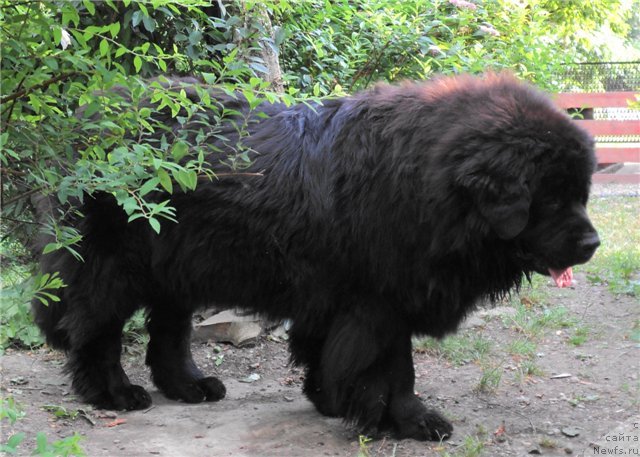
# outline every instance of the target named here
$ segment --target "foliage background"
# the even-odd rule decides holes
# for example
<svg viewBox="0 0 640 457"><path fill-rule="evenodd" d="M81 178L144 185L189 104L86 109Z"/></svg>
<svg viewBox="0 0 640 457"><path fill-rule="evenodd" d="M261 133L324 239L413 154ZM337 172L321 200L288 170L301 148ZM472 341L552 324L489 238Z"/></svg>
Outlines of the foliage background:
<svg viewBox="0 0 640 457"><path fill-rule="evenodd" d="M489 69L507 69L551 91L562 88L561 67L570 62L617 58L609 44L619 51L625 45L623 58L638 57L639 1L633 0L367 0L178 1L0 0L0 41L2 45L0 84L0 143L2 220L1 225L2 289L0 348L10 344L35 345L42 343L27 311L30 299L56 300L55 289L64 286L58 277L37 275L29 242L38 229L50 233L52 241L44 249L73 249L82 239L75 229L58 224L61 214L45 221L33 218L30 198L37 194L51 195L61 203L59 214L73 210L67 203L101 191L113 195L131 218L146 218L156 232L176 218L168 202L147 199L152 190L194 190L199 178L216 179L204 164L209 155L220 153L207 145L206 135L167 134L158 139L156 133L167 130L161 119L167 113L182 124L205 116L213 131L225 119L225 110L202 89L193 100L178 89L168 89L148 79L164 75L192 75L228 91L240 91L257 104L257 97L282 98L287 104L306 97L350 93L380 80L421 79L436 73L480 72ZM278 54L285 91L276 95L268 82L271 69L263 58L265 48ZM232 168L240 167L247 158L240 149ZM146 98L154 102L149 106L141 101Z"/></svg>

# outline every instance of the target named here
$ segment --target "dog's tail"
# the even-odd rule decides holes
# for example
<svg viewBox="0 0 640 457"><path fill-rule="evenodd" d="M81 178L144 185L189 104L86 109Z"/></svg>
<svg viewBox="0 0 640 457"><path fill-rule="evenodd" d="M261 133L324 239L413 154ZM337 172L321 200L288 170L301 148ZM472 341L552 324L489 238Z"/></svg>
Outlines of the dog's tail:
<svg viewBox="0 0 640 457"><path fill-rule="evenodd" d="M52 347L59 349L66 350L70 348L70 341L68 332L61 326L61 322L66 313L67 309L66 305L64 301L57 302L49 301L46 305L35 297L32 302L32 309L34 316L34 321L43 333L48 344Z"/></svg>
<svg viewBox="0 0 640 457"><path fill-rule="evenodd" d="M61 324L64 317L67 313L67 306L64 297L58 297L60 301L47 300L43 302L35 296L31 304L34 320L44 335L47 342L52 347L65 350L70 347L69 336ZM35 255L40 258L40 272L52 274L57 271L56 264L63 260L65 253L58 251L46 255L42 255L43 250L46 245L54 240L52 236L41 232L31 247ZM33 207L36 222L43 228L53 220L55 204L53 197L38 194L31 197L31 203Z"/></svg>

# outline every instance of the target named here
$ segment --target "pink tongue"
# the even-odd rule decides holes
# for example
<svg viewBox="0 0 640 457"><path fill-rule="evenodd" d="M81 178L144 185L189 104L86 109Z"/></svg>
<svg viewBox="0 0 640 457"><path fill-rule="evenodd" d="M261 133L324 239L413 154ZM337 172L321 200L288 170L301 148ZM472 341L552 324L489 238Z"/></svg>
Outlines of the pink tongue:
<svg viewBox="0 0 640 457"><path fill-rule="evenodd" d="M554 280L557 286L560 288L568 287L572 285L573 279L573 275L571 267L564 270L559 270L549 269L549 272Z"/></svg>

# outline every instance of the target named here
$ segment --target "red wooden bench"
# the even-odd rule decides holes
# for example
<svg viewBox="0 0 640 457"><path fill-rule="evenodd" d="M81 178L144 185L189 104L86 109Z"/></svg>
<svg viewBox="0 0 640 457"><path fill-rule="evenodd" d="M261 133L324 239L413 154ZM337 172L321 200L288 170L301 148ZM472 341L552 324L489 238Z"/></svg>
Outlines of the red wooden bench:
<svg viewBox="0 0 640 457"><path fill-rule="evenodd" d="M583 116L576 117L576 121L596 137L596 152L600 169L606 166L626 162L640 163L640 120L593 120L593 108L629 108L629 102L636 102L635 92L607 92L605 93L561 93L556 95L556 103L564 109L576 112L582 112ZM640 174L596 173L593 178L593 182L608 183L633 183L640 184ZM636 137L631 139L619 138L620 137Z"/></svg>

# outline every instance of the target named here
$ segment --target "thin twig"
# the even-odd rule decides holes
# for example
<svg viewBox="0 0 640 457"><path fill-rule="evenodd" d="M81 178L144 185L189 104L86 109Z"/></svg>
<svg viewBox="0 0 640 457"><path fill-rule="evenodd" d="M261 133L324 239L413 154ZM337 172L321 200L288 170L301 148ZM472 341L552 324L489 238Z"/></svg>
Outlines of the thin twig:
<svg viewBox="0 0 640 457"><path fill-rule="evenodd" d="M368 76L368 79L366 85L369 83L386 49L392 41L389 38L384 45L380 47L379 51L374 58L368 60L354 76L348 90L352 91L356 83L364 76Z"/></svg>
<svg viewBox="0 0 640 457"><path fill-rule="evenodd" d="M383 437L382 441L379 447L378 448L377 454L380 454L383 448L386 444L386 437Z"/></svg>
<svg viewBox="0 0 640 457"><path fill-rule="evenodd" d="M20 228L21 228L21 225L17 224L10 230L5 233L0 240L0 242L3 242L11 237L12 234ZM9 220L13 222L20 223L34 224L35 225L45 226L45 224L40 223L36 222L28 221L17 220L3 216L2 219L5 220Z"/></svg>
<svg viewBox="0 0 640 457"><path fill-rule="evenodd" d="M8 206L15 202L34 194L42 190L44 188L42 187L38 187L30 190L22 194L16 196L6 201L4 201L2 206L3 208Z"/></svg>
<svg viewBox="0 0 640 457"><path fill-rule="evenodd" d="M9 124L13 110L15 106L15 100L14 100L11 105L8 111L8 113L6 119L5 127L6 129L6 124ZM19 91L21 90L28 73L22 77L22 78L19 83L16 87L16 90Z"/></svg>
<svg viewBox="0 0 640 457"><path fill-rule="evenodd" d="M2 219L5 220L17 223L25 224L40 225L45 225L38 222L34 221L23 220L2 216Z"/></svg>
<svg viewBox="0 0 640 457"><path fill-rule="evenodd" d="M29 22L26 20L24 21L23 21L18 32L18 41L22 40L21 39L21 35L27 22ZM25 16L28 19L33 5L32 3L29 3Z"/></svg>
<svg viewBox="0 0 640 457"><path fill-rule="evenodd" d="M265 175L261 172L254 173L246 172L239 172L235 173L233 172L231 173L215 173L216 178L217 177L221 177L242 176L257 176L262 177Z"/></svg>
<svg viewBox="0 0 640 457"><path fill-rule="evenodd" d="M20 176L24 176L28 175L28 173L21 171L17 170L13 170L5 168L1 168L3 169L0 169L0 172L7 175Z"/></svg>

